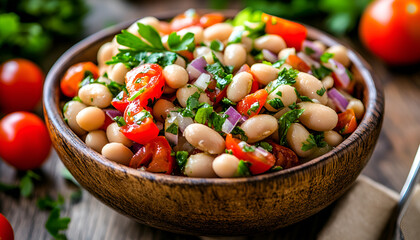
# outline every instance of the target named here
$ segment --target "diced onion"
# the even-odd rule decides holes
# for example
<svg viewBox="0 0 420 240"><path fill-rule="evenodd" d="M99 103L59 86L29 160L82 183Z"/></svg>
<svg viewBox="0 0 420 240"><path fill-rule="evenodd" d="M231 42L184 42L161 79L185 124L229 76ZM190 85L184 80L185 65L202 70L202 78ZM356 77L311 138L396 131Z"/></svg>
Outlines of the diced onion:
<svg viewBox="0 0 420 240"><path fill-rule="evenodd" d="M183 132L187 126L194 123L193 119L189 117L184 117L178 112L170 112L170 117L167 118L170 124L175 123L177 123L178 126L180 131L183 133Z"/></svg>
<svg viewBox="0 0 420 240"><path fill-rule="evenodd" d="M339 92L336 88L331 88L327 93L329 98L330 98L336 107L342 112L344 112L346 109L349 102L348 101L344 95Z"/></svg>
<svg viewBox="0 0 420 240"><path fill-rule="evenodd" d="M171 123L169 122L169 118L166 118L165 121L165 125L164 132L165 136L169 143L174 144L172 145L177 145L178 143L178 131L177 134L174 134L166 131L166 129L170 127L173 123L175 124L177 124L173 122Z"/></svg>
<svg viewBox="0 0 420 240"><path fill-rule="evenodd" d="M311 57L315 59L319 59L322 54L323 54L323 50L321 49L315 44L312 41L304 40L302 46L303 51L305 51L306 48L312 49L314 52L310 54L307 54Z"/></svg>
<svg viewBox="0 0 420 240"><path fill-rule="evenodd" d="M206 73L202 73L197 79L194 83L194 85L204 91L205 90L206 90L209 83L210 83L211 77L210 75Z"/></svg>
<svg viewBox="0 0 420 240"><path fill-rule="evenodd" d="M195 59L188 65L186 69L189 75L189 78L190 80L197 79L202 73L206 73L205 66L206 68L207 63L204 57L202 56Z"/></svg>
<svg viewBox="0 0 420 240"><path fill-rule="evenodd" d="M332 59L329 59L329 63L331 63L333 72L334 72L336 80L338 81L343 88L347 88L348 87L350 83L350 79L348 75L345 67L340 63Z"/></svg>
<svg viewBox="0 0 420 240"><path fill-rule="evenodd" d="M228 117L222 126L222 131L226 133L230 133L240 120L242 116L239 112L235 111L237 110L231 106L225 111L224 115L227 115Z"/></svg>
<svg viewBox="0 0 420 240"><path fill-rule="evenodd" d="M297 55L300 58L309 66L315 66L313 67L318 68L320 67L320 63L319 63L316 61L315 61L307 55L306 54L302 52L298 52Z"/></svg>
<svg viewBox="0 0 420 240"><path fill-rule="evenodd" d="M121 116L122 118L123 115L124 114L119 111L114 109L104 109L103 111L112 119L113 119L118 116Z"/></svg>
<svg viewBox="0 0 420 240"><path fill-rule="evenodd" d="M264 59L268 61L273 63L277 61L278 60L277 55L266 49L263 49L262 52Z"/></svg>

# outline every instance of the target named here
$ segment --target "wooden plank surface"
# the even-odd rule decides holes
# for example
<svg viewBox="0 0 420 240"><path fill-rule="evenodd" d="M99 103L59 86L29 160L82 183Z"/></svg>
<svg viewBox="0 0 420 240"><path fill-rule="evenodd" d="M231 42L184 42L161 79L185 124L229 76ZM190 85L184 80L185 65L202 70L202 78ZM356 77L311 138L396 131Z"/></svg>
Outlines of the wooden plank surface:
<svg viewBox="0 0 420 240"><path fill-rule="evenodd" d="M69 239L197 239L197 237L178 235L140 225L132 220L112 210L84 191L82 199L79 203L73 203L69 200L71 193L77 189L62 178L61 173L64 167L53 150L48 161L39 172L44 180L36 183L34 195L30 198L20 198L0 193L0 212L9 219L15 231L15 239L52 239L44 227L49 212L39 210L36 206L36 199L48 195L56 197L59 192L67 199L62 215L72 218L67 234ZM374 58L359 45L344 39L367 59L383 83L385 94L385 116L382 132L375 151L369 163L362 173L396 191L400 191L409 170L420 140L420 66L407 68L388 68L381 62ZM101 0L89 0L88 3L92 6L90 14L86 20L86 35L96 32L109 24L178 8L180 12L190 7L197 8L206 8L204 4L198 1L189 0L180 2L176 1L142 2L138 3L123 1ZM255 236L247 239L291 239L314 238L333 207L329 207L316 215L295 225L268 234ZM7 183L17 183L19 173L0 161L0 182ZM49 67L62 51L57 50L44 65ZM233 3L230 7L237 7L238 3Z"/></svg>

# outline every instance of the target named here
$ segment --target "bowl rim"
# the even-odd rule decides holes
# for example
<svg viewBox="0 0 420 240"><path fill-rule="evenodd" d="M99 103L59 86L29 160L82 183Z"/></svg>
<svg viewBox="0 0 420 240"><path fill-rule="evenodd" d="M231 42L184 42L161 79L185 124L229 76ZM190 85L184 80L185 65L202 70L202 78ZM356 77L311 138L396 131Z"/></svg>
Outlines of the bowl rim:
<svg viewBox="0 0 420 240"><path fill-rule="evenodd" d="M352 48L326 33L305 24L308 31L308 38L313 40L316 35L316 40L320 40L328 46L339 44L346 46L348 50L348 55L352 63L358 70L363 79L364 91L367 99L365 107L365 114L354 132L341 143L330 151L316 158L294 167L276 172L266 173L260 175L238 178L201 178L167 175L142 171L119 164L107 159L86 145L69 127L64 121L60 107L59 80L67 69L62 69L79 53L81 53L99 41L102 41L118 33L122 29L126 28L134 22L134 20L130 20L102 30L91 35L75 44L62 55L58 59L51 68L47 75L44 85L43 104L45 116L50 124L55 128L62 138L75 138L77 141L69 141L69 144L73 144L74 148L91 156L93 160L100 164L111 168L115 171L126 173L134 177L167 184L184 185L225 185L256 182L272 179L281 178L286 178L291 175L317 167L322 167L332 161L334 156L341 156L347 148L357 144L359 139L364 135L369 136L375 129L369 128L369 122L373 121L377 124L381 124L381 120L378 120L374 115L375 110L381 116L384 112L384 105L383 88L376 76L372 73L372 69L368 63L357 53ZM160 14L156 17L163 20L175 16L172 12L164 14ZM227 10L225 16L232 16L238 10Z"/></svg>

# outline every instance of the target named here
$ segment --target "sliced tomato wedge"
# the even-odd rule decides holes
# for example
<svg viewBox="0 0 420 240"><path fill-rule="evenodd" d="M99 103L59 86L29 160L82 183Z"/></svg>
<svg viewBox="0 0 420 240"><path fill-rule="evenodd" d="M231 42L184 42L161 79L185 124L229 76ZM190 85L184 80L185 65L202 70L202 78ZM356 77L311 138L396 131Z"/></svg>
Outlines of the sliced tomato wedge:
<svg viewBox="0 0 420 240"><path fill-rule="evenodd" d="M237 111L243 115L250 117L257 115L261 110L265 103L268 95L268 93L265 89L261 89L253 93L248 95L239 102L238 101L237 107Z"/></svg>
<svg viewBox="0 0 420 240"><path fill-rule="evenodd" d="M236 157L247 162L251 163L250 170L252 174L259 174L263 173L267 171L272 167L273 167L276 162L275 156L268 152L265 156L257 151L249 152L245 152L241 145L250 147L250 145L238 139L233 138L231 134L227 134L226 139L226 149L231 150Z"/></svg>
<svg viewBox="0 0 420 240"><path fill-rule="evenodd" d="M143 146L132 158L130 162L129 166L133 168L138 168L142 166L146 166L146 171L157 173L171 174L173 170L174 163L174 159L171 155L171 148L168 142L165 137L159 136Z"/></svg>
<svg viewBox="0 0 420 240"><path fill-rule="evenodd" d="M300 51L303 42L306 38L307 34L307 28L301 24L264 13L262 15L262 21L266 23L265 29L266 33L271 34L275 34L281 36L285 41L288 47L294 47L298 51Z"/></svg>
<svg viewBox="0 0 420 240"><path fill-rule="evenodd" d="M141 144L145 144L149 142L158 136L159 132L158 128L154 122L150 111L141 106L139 100L135 100L129 104L126 109L124 113L124 119L127 125L121 127L120 130L126 137L136 142Z"/></svg>
<svg viewBox="0 0 420 240"><path fill-rule="evenodd" d="M163 93L164 88L165 84L165 80L162 73L162 68L157 64L144 64L140 66L132 69L126 75L126 87L130 95L128 99L130 101L137 99L140 101L141 105L145 107L149 102L154 100L160 98Z"/></svg>
<svg viewBox="0 0 420 240"><path fill-rule="evenodd" d="M293 54L289 55L287 59L286 58L286 63L292 66L293 68L298 70L302 72L306 72L306 73L310 71L311 70L310 66L307 65L302 59L295 55L291 55Z"/></svg>
<svg viewBox="0 0 420 240"><path fill-rule="evenodd" d="M226 87L222 90L221 91L218 87L217 89L217 81L214 79L212 79L209 84L206 90L205 91L207 95L214 104L216 104L220 102L226 95L227 87Z"/></svg>
<svg viewBox="0 0 420 240"><path fill-rule="evenodd" d="M241 66L241 67L236 74L237 74L241 72L246 72L250 73L253 77L253 79L250 93L252 93L256 92L259 88L259 84L255 77L253 75L248 64L245 64Z"/></svg>
<svg viewBox="0 0 420 240"><path fill-rule="evenodd" d="M201 26L204 28L206 28L215 24L223 22L225 18L224 18L223 14L219 13L207 13L209 14L204 14L200 19L199 21Z"/></svg>
<svg viewBox="0 0 420 240"><path fill-rule="evenodd" d="M270 141L266 141L272 146L272 153L275 157L276 158L276 162L275 164L276 166L280 166L284 169L290 168L299 165L299 160L295 152L292 150L288 148L275 143L274 141L268 140Z"/></svg>
<svg viewBox="0 0 420 240"><path fill-rule="evenodd" d="M196 10L187 10L187 11L183 13L178 15L174 18L172 20L170 23L170 26L172 31L178 31L185 28L192 26L198 25L200 22L200 16L194 11Z"/></svg>
<svg viewBox="0 0 420 240"><path fill-rule="evenodd" d="M128 99L128 97L125 91L121 91L112 101L111 103L115 108L121 112L125 112L125 110L130 102Z"/></svg>
<svg viewBox="0 0 420 240"><path fill-rule="evenodd" d="M357 127L357 122L355 114L353 109L347 109L346 111L338 114L338 121L337 125L334 130L338 131L339 133L344 135L347 134L352 133Z"/></svg>
<svg viewBox="0 0 420 240"><path fill-rule="evenodd" d="M71 66L66 72L61 80L60 85L61 90L63 94L69 97L73 97L77 95L79 88L79 83L85 78L87 74L92 74L93 78L95 78L95 79L99 77L99 70L97 66L93 63L91 62L82 62Z"/></svg>

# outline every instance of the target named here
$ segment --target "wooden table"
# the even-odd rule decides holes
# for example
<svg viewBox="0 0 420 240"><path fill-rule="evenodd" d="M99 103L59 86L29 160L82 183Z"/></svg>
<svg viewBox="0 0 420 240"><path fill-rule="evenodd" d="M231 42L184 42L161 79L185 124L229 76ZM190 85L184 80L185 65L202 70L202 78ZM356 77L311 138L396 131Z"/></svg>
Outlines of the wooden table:
<svg viewBox="0 0 420 240"><path fill-rule="evenodd" d="M75 187L63 179L61 173L64 167L53 150L48 161L41 169L42 181L36 183L34 194L29 198L17 198L0 192L0 212L9 219L14 229L16 239L51 239L44 226L48 216L48 212L39 210L36 206L37 199L46 195L56 196L60 192L67 200L61 215L71 217L71 222L66 233L69 239L196 239L197 237L178 235L141 225L109 208L84 191L82 199L79 203L72 203L68 200ZM347 39L343 39L364 57L371 65L383 84L385 95L385 116L382 131L374 153L363 173L378 182L396 191L400 191L408 172L420 141L420 66L391 68L387 67L380 61L373 57L364 49L358 43L354 44ZM198 8L207 7L202 3L191 0L181 2L175 1L160 1L158 5L151 2L145 2L138 4L122 1L111 1L89 0L88 3L93 6L89 15L86 20L86 31L83 35L88 35L110 24L140 17L170 9L179 9L179 13L189 7ZM293 239L314 238L332 207L329 207L312 217L294 225L269 234L249 237L249 239ZM0 182L9 183L17 183L19 173L0 161ZM62 52L58 51L45 64L46 70ZM230 7L238 7L238 3L234 2Z"/></svg>

